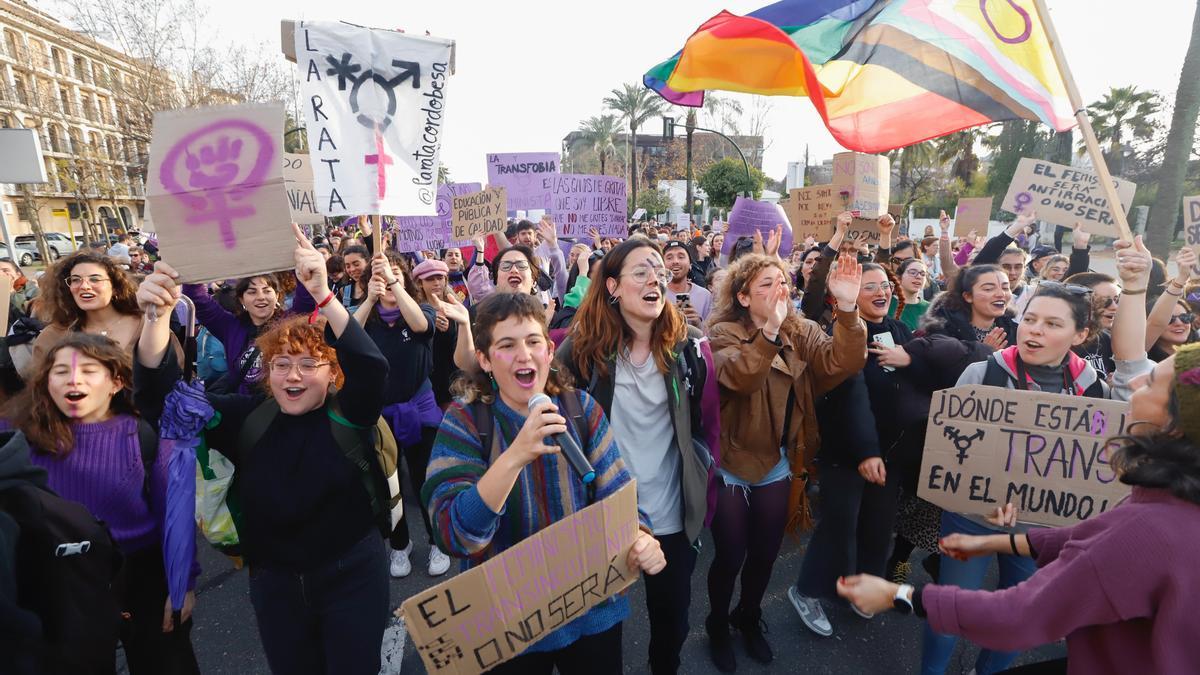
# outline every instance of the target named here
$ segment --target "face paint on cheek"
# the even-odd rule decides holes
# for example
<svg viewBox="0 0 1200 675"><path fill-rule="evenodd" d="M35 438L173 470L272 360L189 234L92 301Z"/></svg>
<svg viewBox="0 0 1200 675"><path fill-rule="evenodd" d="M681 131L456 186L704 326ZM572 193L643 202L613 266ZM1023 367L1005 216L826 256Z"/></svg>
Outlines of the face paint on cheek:
<svg viewBox="0 0 1200 675"><path fill-rule="evenodd" d="M512 363L516 357L510 353L505 353L499 352L493 354L493 359L503 361L507 363Z"/></svg>

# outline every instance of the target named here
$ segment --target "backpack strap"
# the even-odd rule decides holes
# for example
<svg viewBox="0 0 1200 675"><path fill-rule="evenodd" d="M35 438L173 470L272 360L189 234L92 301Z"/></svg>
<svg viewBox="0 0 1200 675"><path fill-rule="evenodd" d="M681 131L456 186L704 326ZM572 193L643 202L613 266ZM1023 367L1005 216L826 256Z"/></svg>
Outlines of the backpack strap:
<svg viewBox="0 0 1200 675"><path fill-rule="evenodd" d="M986 368L982 385L1007 388L1013 380L1009 374L995 358L989 356L986 362Z"/></svg>
<svg viewBox="0 0 1200 675"><path fill-rule="evenodd" d="M145 418L137 418L137 432L141 458L144 470L144 476L142 492L144 498L149 504L151 495L151 475L158 456L159 436L157 431Z"/></svg>
<svg viewBox="0 0 1200 675"><path fill-rule="evenodd" d="M336 398L336 392L331 392L326 400L325 408L327 415L331 421L330 429L335 441L348 461L354 466L370 501L371 510L384 537L389 536L391 531L389 493L382 470L372 470L372 465L379 466L375 456L377 443L382 443L376 425L368 426L358 426L342 416Z"/></svg>
<svg viewBox="0 0 1200 675"><path fill-rule="evenodd" d="M262 438L273 421L280 411L278 403L273 397L268 397L251 412L244 421L238 433L236 445L239 456L245 456Z"/></svg>
<svg viewBox="0 0 1200 675"><path fill-rule="evenodd" d="M480 439L481 447L484 456L490 458L492 451L492 433L494 425L494 419L490 406L477 399L470 404L468 409L475 423L477 435Z"/></svg>

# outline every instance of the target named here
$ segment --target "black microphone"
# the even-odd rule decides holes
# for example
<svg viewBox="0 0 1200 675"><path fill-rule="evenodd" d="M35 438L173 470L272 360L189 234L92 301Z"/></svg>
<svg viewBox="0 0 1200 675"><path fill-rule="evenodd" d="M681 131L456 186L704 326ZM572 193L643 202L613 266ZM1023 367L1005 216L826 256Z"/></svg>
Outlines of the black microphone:
<svg viewBox="0 0 1200 675"><path fill-rule="evenodd" d="M558 446L570 465L579 475L585 485L595 480L595 472L589 461L569 433L562 433L552 436L553 444ZM552 403L550 397L543 393L538 393L529 400L528 407L531 414L536 407L544 403ZM568 425L572 423L568 418Z"/></svg>

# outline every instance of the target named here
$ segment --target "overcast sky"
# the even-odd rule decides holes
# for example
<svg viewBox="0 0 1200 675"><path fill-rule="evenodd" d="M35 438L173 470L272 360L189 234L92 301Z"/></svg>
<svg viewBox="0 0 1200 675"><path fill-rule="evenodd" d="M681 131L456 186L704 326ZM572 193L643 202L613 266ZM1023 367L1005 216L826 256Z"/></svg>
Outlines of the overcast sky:
<svg viewBox="0 0 1200 675"><path fill-rule="evenodd" d="M673 54L702 22L723 9L743 14L769 3L763 0L616 0L581 2L538 0L483 1L329 0L198 0L212 7L207 17L224 41L278 45L280 18L347 20L358 24L431 33L457 41L457 71L447 91L447 123L441 158L457 181L485 181L485 152L560 151L562 137L588 117L602 112L601 98L623 82L639 82L644 71ZM1089 0L1047 0L1085 102L1094 101L1112 86L1134 85L1174 96L1196 6L1195 0L1142 0L1138 3ZM788 161L802 160L807 143L814 164L840 150L806 98L772 98L764 170L775 179L784 177ZM662 126L656 119L645 131L660 134Z"/></svg>

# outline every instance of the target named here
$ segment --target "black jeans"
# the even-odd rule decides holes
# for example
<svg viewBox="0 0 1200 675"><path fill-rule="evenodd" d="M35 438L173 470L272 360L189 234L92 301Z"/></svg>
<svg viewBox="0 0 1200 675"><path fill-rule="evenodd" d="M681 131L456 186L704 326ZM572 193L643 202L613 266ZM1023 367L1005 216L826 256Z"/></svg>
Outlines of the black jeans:
<svg viewBox="0 0 1200 675"><path fill-rule="evenodd" d="M606 631L581 638L563 648L553 651L522 654L488 671L494 675L551 675L557 667L558 675L609 675L623 672L621 637L622 624L618 623Z"/></svg>
<svg viewBox="0 0 1200 675"><path fill-rule="evenodd" d="M352 675L377 675L381 664L380 649L389 614L388 562L383 539L373 526L369 534L336 559L303 574L251 565L249 579L250 595L257 619L262 645L272 672L291 675L334 673Z"/></svg>
<svg viewBox="0 0 1200 675"><path fill-rule="evenodd" d="M656 575L643 575L650 628L649 651L649 661L651 672L658 675L677 673L680 665L680 652L689 632L688 616L690 603L691 579L697 557L697 551L688 540L685 532L657 537L667 562L666 567Z"/></svg>
<svg viewBox="0 0 1200 675"><path fill-rule="evenodd" d="M427 468L438 431L437 427L423 427L420 441L417 445L403 447L400 454L407 462L407 470L409 486L412 490L420 507L420 516L432 546L433 540L432 527L427 508L421 501L421 489L425 481ZM407 521L411 510L406 508L399 521L395 526L389 539L391 549L399 551L404 549L410 544L410 534Z"/></svg>
<svg viewBox="0 0 1200 675"><path fill-rule="evenodd" d="M845 464L820 466L820 518L806 551L796 586L800 594L808 597L837 598L836 579L842 575L860 573L884 576L897 509L901 472L894 464L888 464L885 486L869 484L859 474L856 466Z"/></svg>
<svg viewBox="0 0 1200 675"><path fill-rule="evenodd" d="M122 625L121 636L129 671L133 675L152 674L181 675L200 674L190 638L192 623L191 619L174 628L170 633L164 633L162 627L168 592L161 547L154 545L126 557L122 571L122 611L129 615Z"/></svg>

